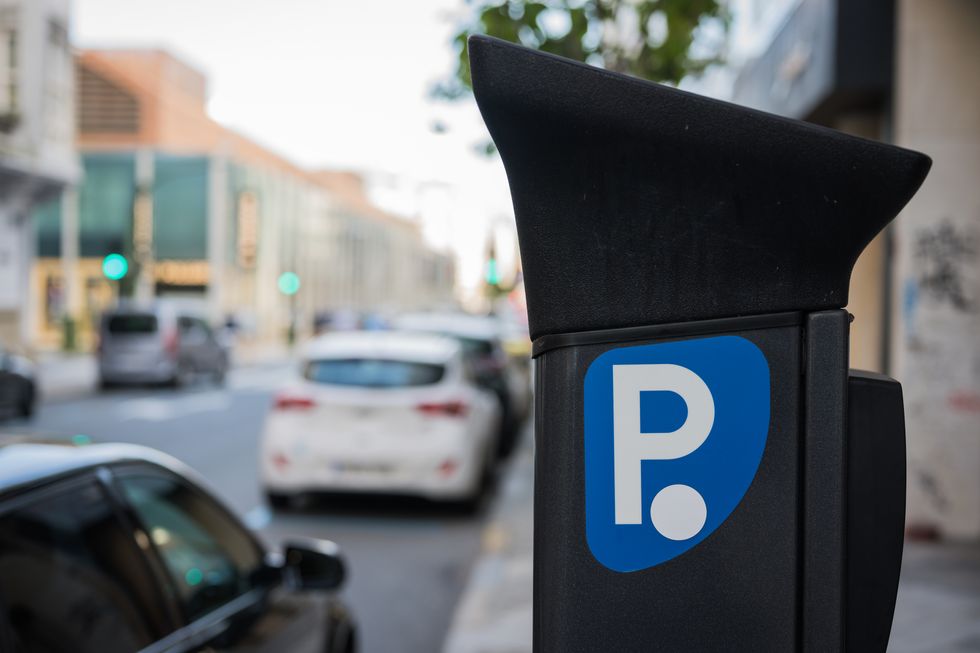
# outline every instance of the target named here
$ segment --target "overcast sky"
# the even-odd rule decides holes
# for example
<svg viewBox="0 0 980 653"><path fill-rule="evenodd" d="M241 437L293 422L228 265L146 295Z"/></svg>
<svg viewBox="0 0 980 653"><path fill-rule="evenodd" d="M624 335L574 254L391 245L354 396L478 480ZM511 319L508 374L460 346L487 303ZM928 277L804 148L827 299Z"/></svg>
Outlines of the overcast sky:
<svg viewBox="0 0 980 653"><path fill-rule="evenodd" d="M165 47L207 74L210 84L210 109L214 118L244 131L306 165L354 166L417 171L419 153L441 139L430 131L433 119L455 117L462 123L457 138L479 140L480 123L471 102L453 108L427 99L428 87L451 70L452 58L448 43L462 0L165 0L76 0L75 27L76 43L83 47Z"/></svg>

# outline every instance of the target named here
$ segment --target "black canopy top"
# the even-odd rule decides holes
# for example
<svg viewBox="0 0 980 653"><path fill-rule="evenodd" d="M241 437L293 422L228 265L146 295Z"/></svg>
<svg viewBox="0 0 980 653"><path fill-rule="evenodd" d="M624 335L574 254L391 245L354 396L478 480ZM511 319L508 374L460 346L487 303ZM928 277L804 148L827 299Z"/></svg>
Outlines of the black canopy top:
<svg viewBox="0 0 980 653"><path fill-rule="evenodd" d="M860 252L909 200L924 179L932 161L923 154L643 81L486 37L474 36L468 40L476 100L506 168L517 220L532 336L786 311L838 308L846 305L850 272Z"/></svg>

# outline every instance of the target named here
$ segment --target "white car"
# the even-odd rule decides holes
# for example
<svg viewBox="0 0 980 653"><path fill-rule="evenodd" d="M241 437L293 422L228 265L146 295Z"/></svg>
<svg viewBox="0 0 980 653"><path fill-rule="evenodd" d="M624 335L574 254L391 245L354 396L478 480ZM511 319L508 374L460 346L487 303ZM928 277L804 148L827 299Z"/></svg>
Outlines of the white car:
<svg viewBox="0 0 980 653"><path fill-rule="evenodd" d="M261 448L261 478L270 504L283 507L299 494L316 491L369 492L416 495L436 500L459 501L477 505L493 470L501 410L494 395L478 386L456 340L435 335L388 332L353 332L324 335L312 342L301 362L301 378L278 394L266 422Z"/></svg>
<svg viewBox="0 0 980 653"><path fill-rule="evenodd" d="M460 313L432 312L428 313L410 313L399 316L392 321L393 327L405 331L441 334L457 339L461 344L465 355L473 365L481 385L495 392L502 406L502 424L499 455L506 456L515 448L521 426L530 413L532 397L528 364L520 365L505 352L502 341L506 325L494 317Z"/></svg>

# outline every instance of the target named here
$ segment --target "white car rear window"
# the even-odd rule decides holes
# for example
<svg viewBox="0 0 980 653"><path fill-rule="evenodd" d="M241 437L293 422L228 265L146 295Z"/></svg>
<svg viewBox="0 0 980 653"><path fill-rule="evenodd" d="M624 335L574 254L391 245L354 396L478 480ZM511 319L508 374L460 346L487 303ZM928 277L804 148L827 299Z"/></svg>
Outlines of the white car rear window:
<svg viewBox="0 0 980 653"><path fill-rule="evenodd" d="M387 360L364 358L351 358L349 359L326 359L309 361L304 368L304 377L311 382L333 385L360 387L383 388L412 387L436 384L444 377L445 367L439 364L397 360Z"/></svg>

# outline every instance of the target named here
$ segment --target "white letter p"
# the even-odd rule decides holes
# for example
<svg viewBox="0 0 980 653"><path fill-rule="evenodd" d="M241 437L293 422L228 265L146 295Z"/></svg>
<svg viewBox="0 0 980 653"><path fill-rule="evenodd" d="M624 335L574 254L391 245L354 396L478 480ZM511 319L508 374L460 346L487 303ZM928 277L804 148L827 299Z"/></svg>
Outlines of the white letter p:
<svg viewBox="0 0 980 653"><path fill-rule="evenodd" d="M672 364L613 365L614 472L615 524L642 524L641 465L642 460L669 460L687 456L699 448L707 438L713 425L715 410L712 394L702 378L688 368ZM640 426L640 393L645 391L668 391L678 394L687 404L687 418L677 430L665 433L642 433Z"/></svg>

